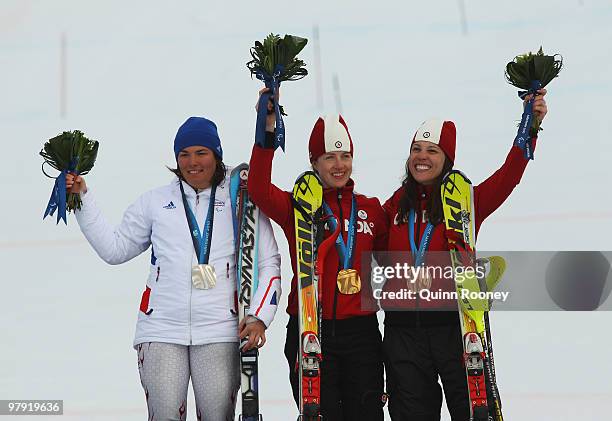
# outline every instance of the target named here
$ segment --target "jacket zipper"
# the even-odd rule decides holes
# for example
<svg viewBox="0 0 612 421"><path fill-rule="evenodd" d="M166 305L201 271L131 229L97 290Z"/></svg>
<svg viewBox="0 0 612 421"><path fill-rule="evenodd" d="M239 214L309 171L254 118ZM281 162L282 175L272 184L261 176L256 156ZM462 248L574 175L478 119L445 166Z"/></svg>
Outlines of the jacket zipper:
<svg viewBox="0 0 612 421"><path fill-rule="evenodd" d="M188 320L189 326L189 344L191 345L193 344L192 339L192 302L193 286L190 281L189 288L189 316ZM196 205L194 215L197 215L197 212L199 203L199 195L196 191L196 199L195 203ZM191 256L190 263L191 263L193 258ZM196 217L196 224L197 222L197 216Z"/></svg>
<svg viewBox="0 0 612 421"><path fill-rule="evenodd" d="M332 318L332 337L335 337L336 325L337 302L338 300L338 289L337 282L335 282L334 293L334 300ZM342 233L344 230L344 222L342 208L341 200L342 198L342 194L340 190L338 190L337 195L337 201L339 209L339 219L338 223L340 226L340 235L342 239ZM338 264L338 271L342 269L342 263L339 259Z"/></svg>

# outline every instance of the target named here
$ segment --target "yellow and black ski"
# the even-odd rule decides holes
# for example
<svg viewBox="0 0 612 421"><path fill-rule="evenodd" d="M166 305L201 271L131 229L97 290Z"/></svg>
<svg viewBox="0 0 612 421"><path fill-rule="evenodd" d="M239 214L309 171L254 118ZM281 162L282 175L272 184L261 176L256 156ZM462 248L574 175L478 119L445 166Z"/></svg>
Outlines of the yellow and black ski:
<svg viewBox="0 0 612 421"><path fill-rule="evenodd" d="M496 257L489 261L491 267L488 279L479 279L476 275L476 270L464 271L465 280L455 282L459 305L461 329L463 337L464 357L470 402L470 419L476 421L503 421L500 398L496 382L491 345L490 327L488 313L490 303L488 299L480 298L477 293L495 286L499 281L505 269L505 260ZM476 267L473 188L469 179L459 171L453 170L444 177L441 188L442 203L453 269L471 267Z"/></svg>
<svg viewBox="0 0 612 421"><path fill-rule="evenodd" d="M322 213L323 189L318 177L313 171L307 171L298 177L293 188L294 218L295 224L297 263L298 311L299 339L298 357L300 413L298 420L311 421L320 419L320 386L321 378L320 365L322 358L320 335L320 323L321 315L318 274L316 270L319 221Z"/></svg>

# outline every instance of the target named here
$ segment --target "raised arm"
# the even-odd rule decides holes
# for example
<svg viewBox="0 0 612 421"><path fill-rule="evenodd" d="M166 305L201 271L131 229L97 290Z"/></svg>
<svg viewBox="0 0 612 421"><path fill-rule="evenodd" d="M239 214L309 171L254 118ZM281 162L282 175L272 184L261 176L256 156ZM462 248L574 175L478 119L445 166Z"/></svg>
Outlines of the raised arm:
<svg viewBox="0 0 612 421"><path fill-rule="evenodd" d="M73 179L67 182L67 187L71 189L74 184L73 192L81 192L82 204L81 210L75 212L76 218L82 232L97 254L106 262L114 265L123 263L137 256L149 248L151 241L151 228L152 224L146 210L147 194L142 196L125 211L121 225L115 227L106 220L97 205L90 189L88 190L82 177L78 176L75 183L74 176L70 175Z"/></svg>
<svg viewBox="0 0 612 421"><path fill-rule="evenodd" d="M293 214L293 207L291 201L291 194L280 189L271 182L272 163L274 154L273 142L274 140L274 114L269 114L266 123L266 138L265 147L254 145L252 152L249 169L248 188L249 194L253 201L264 213L281 226L285 226ZM260 96L265 90L265 88L260 91ZM271 104L268 104L269 110L271 110Z"/></svg>
<svg viewBox="0 0 612 421"><path fill-rule="evenodd" d="M475 187L475 194L476 226L479 227L483 220L500 207L519 183L525 170L529 160L525 158L522 150L518 147L513 145L502 166L484 181ZM534 104L534 115L541 122L547 113L547 105L544 97L546 90L542 89L536 97ZM535 149L537 137L532 138L533 149Z"/></svg>

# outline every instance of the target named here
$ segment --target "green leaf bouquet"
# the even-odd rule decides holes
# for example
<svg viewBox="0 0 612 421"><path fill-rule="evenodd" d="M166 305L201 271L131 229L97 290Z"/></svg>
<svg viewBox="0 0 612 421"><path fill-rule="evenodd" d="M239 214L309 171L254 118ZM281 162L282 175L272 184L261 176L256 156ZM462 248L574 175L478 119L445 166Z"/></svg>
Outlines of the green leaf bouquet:
<svg viewBox="0 0 612 421"><path fill-rule="evenodd" d="M516 56L513 61L506 64L505 77L508 83L524 91L518 93L523 98L529 94L534 94L540 89L548 85L552 80L558 76L563 66L563 61L561 55L557 54L553 55L545 55L541 46L537 53L534 54L530 52L525 54ZM540 129L538 120L533 118L532 127L532 134L537 133Z"/></svg>
<svg viewBox="0 0 612 421"><path fill-rule="evenodd" d="M280 85L282 81L293 81L301 79L308 74L305 63L297 56L307 44L307 39L291 35L286 35L282 38L278 35L270 33L262 42L256 41L250 52L252 60L246 63L252 76L263 81L269 90L261 95L259 99L255 139L255 143L260 146L265 147L265 136L266 119L269 101L273 101L276 125L274 143L275 150L279 145L284 151L285 141L285 129L282 117L285 113L283 107L279 105L277 98Z"/></svg>
<svg viewBox="0 0 612 421"><path fill-rule="evenodd" d="M48 177L56 179L53 191L45 212L43 219L48 215L52 215L58 209L57 224L62 218L66 224L66 211L70 212L81 208L82 201L79 194L66 192L65 174L72 173L78 175L85 175L93 168L98 152L99 142L87 138L79 129L71 132L66 131L59 135L48 140L44 145L40 153L44 160L43 167L43 173ZM44 170L45 163L61 172L57 177L50 176Z"/></svg>
<svg viewBox="0 0 612 421"><path fill-rule="evenodd" d="M251 75L263 80L262 77L272 77L277 74L276 79L280 82L298 80L306 76L308 72L303 61L296 57L307 44L307 39L291 35L286 35L282 38L278 35L272 33L265 38L263 42L257 41L250 51L252 59L247 63L247 67L250 71Z"/></svg>

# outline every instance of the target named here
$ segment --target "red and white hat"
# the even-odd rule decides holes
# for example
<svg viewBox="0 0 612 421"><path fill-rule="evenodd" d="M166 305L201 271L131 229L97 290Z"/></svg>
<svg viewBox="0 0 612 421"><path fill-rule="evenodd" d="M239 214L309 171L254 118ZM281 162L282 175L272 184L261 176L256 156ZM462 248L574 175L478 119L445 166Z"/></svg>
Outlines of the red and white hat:
<svg viewBox="0 0 612 421"><path fill-rule="evenodd" d="M455 124L451 121L446 121L435 119L430 119L423 122L416 132L412 141L412 143L419 141L427 141L438 145L452 162L454 162L456 145L456 129Z"/></svg>
<svg viewBox="0 0 612 421"><path fill-rule="evenodd" d="M349 152L353 155L353 143L347 126L341 115L336 114L328 116L319 117L314 126L309 139L309 156L311 162L315 161L318 157L326 153L338 151Z"/></svg>

